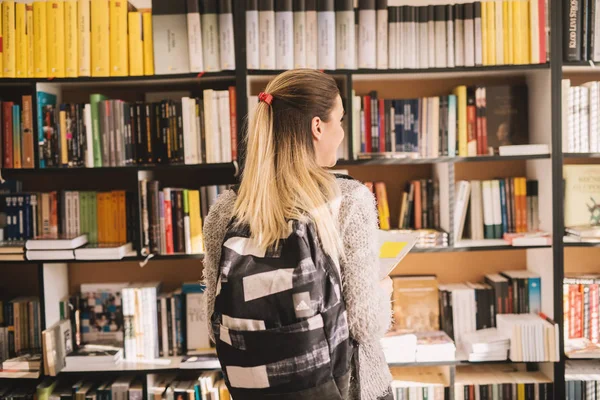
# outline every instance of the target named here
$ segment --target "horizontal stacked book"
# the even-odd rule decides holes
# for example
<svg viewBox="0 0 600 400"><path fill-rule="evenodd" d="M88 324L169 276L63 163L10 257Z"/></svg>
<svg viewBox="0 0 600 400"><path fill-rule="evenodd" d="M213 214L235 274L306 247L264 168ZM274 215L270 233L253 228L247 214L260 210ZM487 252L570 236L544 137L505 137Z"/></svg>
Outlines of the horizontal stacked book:
<svg viewBox="0 0 600 400"><path fill-rule="evenodd" d="M18 356L22 356L28 354L40 354L42 347L40 313L40 304L39 299L32 297L19 297L14 299L5 301L0 301L0 366L5 361ZM10 369L5 364L2 369Z"/></svg>
<svg viewBox="0 0 600 400"><path fill-rule="evenodd" d="M237 125L235 88L231 87L227 90L204 90L202 98L183 97L177 100L162 100L130 103L119 100L110 100L100 94L91 95L89 104L57 104L56 95L38 91L38 132L40 160L39 167L113 167L131 165L160 164L191 164L229 162L237 159Z"/></svg>
<svg viewBox="0 0 600 400"><path fill-rule="evenodd" d="M352 136L354 151L361 158L381 157L394 155L408 157L433 158L444 156L457 156L466 157L498 154L500 147L510 145L523 145L528 143L528 113L527 86L458 86L450 95L413 99L403 99L393 100L380 98L376 92L371 92L365 96L353 96L353 110L357 117Z"/></svg>
<svg viewBox="0 0 600 400"><path fill-rule="evenodd" d="M167 4L158 0L135 2L122 1L66 0L41 1L37 0L20 1L4 0L1 6L3 47L0 62L0 78L46 78L85 77L134 76L229 70L235 70L233 20L231 0L222 1L210 0L201 2L181 0L172 1Z"/></svg>
<svg viewBox="0 0 600 400"><path fill-rule="evenodd" d="M404 1L397 5L388 7L388 0L360 0L356 10L352 1L331 2L304 0L296 2L249 2L246 14L247 69L277 69L312 68L329 70L344 69L420 69L545 63L549 58L549 19L548 6L546 0L493 1L430 5Z"/></svg>
<svg viewBox="0 0 600 400"><path fill-rule="evenodd" d="M534 232L539 231L539 193L537 180L528 180L523 177L510 178L481 181L460 181L456 183L456 201L454 219L454 234L457 241L466 236L475 240L492 239L502 239L506 234Z"/></svg>

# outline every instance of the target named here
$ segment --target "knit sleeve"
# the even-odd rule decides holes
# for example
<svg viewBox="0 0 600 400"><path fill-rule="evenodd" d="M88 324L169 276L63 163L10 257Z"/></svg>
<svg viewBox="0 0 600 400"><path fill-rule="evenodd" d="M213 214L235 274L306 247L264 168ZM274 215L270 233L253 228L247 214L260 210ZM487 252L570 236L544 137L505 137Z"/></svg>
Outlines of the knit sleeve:
<svg viewBox="0 0 600 400"><path fill-rule="evenodd" d="M379 266L377 236L378 222L374 196L365 186L357 182L342 183L342 191L345 191L340 210L340 227L344 248L344 254L341 263L344 299L345 299L351 336L360 343L380 339L390 327L391 319L391 304L390 299L379 286Z"/></svg>
<svg viewBox="0 0 600 400"><path fill-rule="evenodd" d="M204 222L204 227L203 231L205 248L205 256L203 262L203 274L206 286L206 306L205 315L208 326L209 336L214 340L211 324L211 316L213 312L216 294L216 287L219 270L219 266L221 254L221 249L228 225L232 217L236 194L232 191L227 191L218 197L217 201L211 208Z"/></svg>

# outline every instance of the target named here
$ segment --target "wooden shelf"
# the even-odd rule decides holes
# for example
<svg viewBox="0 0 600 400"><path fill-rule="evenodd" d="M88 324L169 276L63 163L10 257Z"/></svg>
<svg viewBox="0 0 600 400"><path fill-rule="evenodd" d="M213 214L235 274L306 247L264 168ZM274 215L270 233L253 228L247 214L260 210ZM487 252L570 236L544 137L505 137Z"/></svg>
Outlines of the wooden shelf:
<svg viewBox="0 0 600 400"><path fill-rule="evenodd" d="M414 164L426 164L447 163L470 162L497 162L523 160L549 159L551 158L550 154L536 154L534 155L504 156L486 156L464 157L448 157L426 158L377 158L349 160L339 160L336 166L357 165L391 165Z"/></svg>
<svg viewBox="0 0 600 400"><path fill-rule="evenodd" d="M93 260L78 260L80 259L72 260L33 260L11 261L0 260L0 264L10 265L19 264L17 265L28 264L68 264L103 263L130 262L143 262L148 257L139 256L135 256L131 256L116 260L99 259ZM204 260L204 254L174 254L172 255L156 255L150 258L150 262L158 260Z"/></svg>
<svg viewBox="0 0 600 400"><path fill-rule="evenodd" d="M45 168L23 169L2 169L2 172L11 173L32 173L36 174L41 173L83 173L93 171L117 172L122 171L168 171L173 170L177 171L188 170L194 171L215 170L224 170L231 169L235 174L238 169L237 162L229 162L227 163L213 163L195 164L191 165L187 164L161 164L135 165L112 167L100 167L96 168L76 167L55 167Z"/></svg>
<svg viewBox="0 0 600 400"><path fill-rule="evenodd" d="M587 159L585 158L593 159L600 158L600 153L563 153L563 158L568 159L568 158L575 159Z"/></svg>
<svg viewBox="0 0 600 400"><path fill-rule="evenodd" d="M0 78L0 85L11 84L9 85L20 84L25 85L29 84L42 83L67 84L88 84L125 83L137 84L160 83L169 81L186 81L191 82L203 80L234 80L236 75L236 71L223 71L219 72L209 72L201 74L196 73L144 76L105 77L87 77L65 78Z"/></svg>

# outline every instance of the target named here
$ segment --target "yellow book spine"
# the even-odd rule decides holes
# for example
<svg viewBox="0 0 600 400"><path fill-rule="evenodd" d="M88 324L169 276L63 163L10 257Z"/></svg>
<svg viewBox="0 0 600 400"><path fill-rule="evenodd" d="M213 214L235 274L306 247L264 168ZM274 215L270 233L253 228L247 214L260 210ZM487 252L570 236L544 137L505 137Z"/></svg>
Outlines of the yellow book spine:
<svg viewBox="0 0 600 400"><path fill-rule="evenodd" d="M488 44L487 48L488 52L488 65L497 65L496 56L496 44L495 9L495 1L490 1L486 3L487 13L487 34Z"/></svg>
<svg viewBox="0 0 600 400"><path fill-rule="evenodd" d="M515 64L515 58L514 33L515 35L514 28L514 0L508 0L507 26L508 32L508 43L509 49L508 53L509 59L509 64Z"/></svg>
<svg viewBox="0 0 600 400"><path fill-rule="evenodd" d="M129 74L128 63L128 44L127 21L127 1L119 0L110 0L110 48L111 76L126 76Z"/></svg>
<svg viewBox="0 0 600 400"><path fill-rule="evenodd" d="M87 77L91 76L91 29L90 0L79 0L78 5L78 42L79 64L78 62L79 70L79 76L83 76Z"/></svg>
<svg viewBox="0 0 600 400"><path fill-rule="evenodd" d="M126 195L124 191L117 191L118 199L118 238L117 243L124 243L127 241L126 210Z"/></svg>
<svg viewBox="0 0 600 400"><path fill-rule="evenodd" d="M48 61L48 73L50 77L57 78L61 78L65 77L65 45L64 0L50 0L47 4L47 31Z"/></svg>
<svg viewBox="0 0 600 400"><path fill-rule="evenodd" d="M191 190L188 192L189 202L190 226L191 246L193 255L194 254L202 253L204 251L203 244L202 221L200 210L200 195L198 190Z"/></svg>
<svg viewBox="0 0 600 400"><path fill-rule="evenodd" d="M3 9L1 3L0 6L0 42L3 42L4 37L3 28ZM4 43L0 48L0 77L3 77L3 53Z"/></svg>
<svg viewBox="0 0 600 400"><path fill-rule="evenodd" d="M522 56L523 64L529 64L531 59L530 44L531 37L530 20L530 9L529 0L521 0L520 3L522 19L522 30L523 50Z"/></svg>
<svg viewBox="0 0 600 400"><path fill-rule="evenodd" d="M142 14L139 12L129 12L128 18L129 26L129 55L130 75L135 76L140 76L144 75L144 45L142 37Z"/></svg>
<svg viewBox="0 0 600 400"><path fill-rule="evenodd" d="M3 23L2 21L3 41L3 76L7 78L14 78L16 75L16 60L15 15L15 4L14 0L4 0L2 3L2 15Z"/></svg>
<svg viewBox="0 0 600 400"><path fill-rule="evenodd" d="M504 0L502 1L503 11L502 26L503 32L503 36L504 48L503 46L504 54L504 64L512 64L511 41L509 36L511 24L510 26L509 21L509 1Z"/></svg>
<svg viewBox="0 0 600 400"><path fill-rule="evenodd" d="M32 78L34 77L34 40L33 23L34 19L33 14L33 3L26 3L26 19L27 23L26 27L27 43L27 77Z"/></svg>
<svg viewBox="0 0 600 400"><path fill-rule="evenodd" d="M110 52L109 29L109 0L91 0L91 64L92 66L91 75L95 77L105 77L110 76Z"/></svg>
<svg viewBox="0 0 600 400"><path fill-rule="evenodd" d="M485 66L489 65L488 54L488 28L487 7L485 2L481 4L481 26L482 38L481 42L482 48L482 64Z"/></svg>
<svg viewBox="0 0 600 400"><path fill-rule="evenodd" d="M153 38L152 15L151 11L147 10L142 12L143 38L144 36L144 75L154 75L154 59Z"/></svg>
<svg viewBox="0 0 600 400"><path fill-rule="evenodd" d="M28 56L27 41L27 24L26 5L24 1L20 0L15 3L15 21L16 61L15 76L19 78L23 78L27 77L27 68L28 70L27 61Z"/></svg>
<svg viewBox="0 0 600 400"><path fill-rule="evenodd" d="M48 76L47 39L47 8L45 0L36 0L33 4L33 12L34 22L33 26L34 46L34 77L39 78L43 78Z"/></svg>
<svg viewBox="0 0 600 400"><path fill-rule="evenodd" d="M77 6L77 0L65 0L64 8L65 16L65 73L66 77L78 77L78 30L77 19L78 15Z"/></svg>
<svg viewBox="0 0 600 400"><path fill-rule="evenodd" d="M67 132L66 111L59 111L60 134L61 152L60 157L62 165L68 165L68 159L67 136Z"/></svg>
<svg viewBox="0 0 600 400"><path fill-rule="evenodd" d="M524 63L522 59L523 52L523 48L522 19L522 9L520 5L521 1L517 0L512 2L513 8L513 52L514 64L522 64Z"/></svg>
<svg viewBox="0 0 600 400"><path fill-rule="evenodd" d="M467 144L467 86L459 86L454 89L453 93L457 98L457 108L458 138L458 154L460 157L464 157L468 155Z"/></svg>

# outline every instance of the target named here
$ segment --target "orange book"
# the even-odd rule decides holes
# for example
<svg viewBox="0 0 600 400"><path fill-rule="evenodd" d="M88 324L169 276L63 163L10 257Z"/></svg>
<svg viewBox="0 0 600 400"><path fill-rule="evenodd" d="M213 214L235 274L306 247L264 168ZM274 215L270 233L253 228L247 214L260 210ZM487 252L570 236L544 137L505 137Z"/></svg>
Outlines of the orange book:
<svg viewBox="0 0 600 400"><path fill-rule="evenodd" d="M50 232L51 236L56 237L58 234L58 213L57 192L55 191L50 193Z"/></svg>
<svg viewBox="0 0 600 400"><path fill-rule="evenodd" d="M118 207L119 223L119 227L118 234L119 232L118 243L125 243L127 240L126 214L126 196L125 191L118 191Z"/></svg>
<svg viewBox="0 0 600 400"><path fill-rule="evenodd" d="M414 212L414 229L422 229L422 209L421 186L421 182L417 180L413 182L414 186L414 206L413 204Z"/></svg>
<svg viewBox="0 0 600 400"><path fill-rule="evenodd" d="M384 182L376 182L375 185L378 213L379 217L380 229L385 230L390 230L390 221L389 208L387 194L386 186Z"/></svg>
<svg viewBox="0 0 600 400"><path fill-rule="evenodd" d="M119 235L120 216L118 211L119 209L118 205L119 199L119 195L117 191L112 191L110 195L110 224L111 229L110 236L110 243L117 243L119 240L120 233Z"/></svg>
<svg viewBox="0 0 600 400"><path fill-rule="evenodd" d="M32 95L27 95L22 97L22 104L23 108L21 118L22 116L22 168L34 168L34 149L33 126L32 101Z"/></svg>

